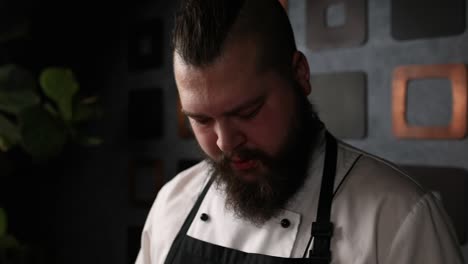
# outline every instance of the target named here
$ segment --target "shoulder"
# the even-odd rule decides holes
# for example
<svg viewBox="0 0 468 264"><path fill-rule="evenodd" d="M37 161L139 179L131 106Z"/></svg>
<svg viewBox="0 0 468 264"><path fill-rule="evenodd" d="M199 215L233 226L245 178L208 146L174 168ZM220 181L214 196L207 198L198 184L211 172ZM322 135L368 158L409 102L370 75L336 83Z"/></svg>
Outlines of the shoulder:
<svg viewBox="0 0 468 264"><path fill-rule="evenodd" d="M351 146L344 143L340 143L340 151L349 155L358 155L352 168L348 171L346 176L343 180L343 184L348 188L352 187L359 188L359 195L366 196L362 198L376 198L384 196L388 199L393 198L404 202L404 204L409 204L413 205L429 192L397 165L387 160Z"/></svg>
<svg viewBox="0 0 468 264"><path fill-rule="evenodd" d="M427 223L420 233L428 233L424 235L429 237L443 230L443 235L448 240L452 241L452 232L444 232L451 228L439 200L429 191L425 189L396 165L386 160L340 142L339 152L345 153L344 155L356 157L353 166L348 170L336 195L332 210L335 223L340 231L336 234L335 241L339 258L344 258L353 252L363 252L367 255L380 260L386 259L398 238L404 232L407 242L399 241L406 246L412 246L408 237L415 241L419 235L407 228L415 223L423 223L422 219L431 219L441 224L439 227ZM440 249L440 245L434 242L430 247Z"/></svg>
<svg viewBox="0 0 468 264"><path fill-rule="evenodd" d="M188 169L183 171L178 174L164 185L159 192L155 202L155 206L169 206L173 203L177 203L178 200L190 200L197 196L201 191L204 185L207 181L209 177L209 168L206 162L202 161Z"/></svg>
<svg viewBox="0 0 468 264"><path fill-rule="evenodd" d="M203 161L178 174L164 185L159 192L153 205L150 212L149 219L153 220L158 219L159 223L162 219L161 218L168 219L183 218L185 219L184 215L187 214L195 202L209 178L209 169L207 163ZM170 223L167 219L162 221Z"/></svg>

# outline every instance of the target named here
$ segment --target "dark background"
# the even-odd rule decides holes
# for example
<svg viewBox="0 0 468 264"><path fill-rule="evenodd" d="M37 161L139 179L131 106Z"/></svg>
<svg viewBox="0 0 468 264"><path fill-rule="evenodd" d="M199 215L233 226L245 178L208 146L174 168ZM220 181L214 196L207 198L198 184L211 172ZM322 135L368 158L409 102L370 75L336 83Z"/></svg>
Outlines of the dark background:
<svg viewBox="0 0 468 264"><path fill-rule="evenodd" d="M131 263L139 246L139 235L157 188L144 189L172 178L177 172L201 157L193 139L180 137L177 119L177 93L172 73L169 35L173 24L173 14L178 1L117 1L107 4L96 1L52 1L0 0L0 31L24 19L30 23L30 37L0 45L0 64L16 63L37 72L45 66L65 66L74 69L84 93L100 95L105 117L90 128L104 139L104 144L95 148L68 147L59 159L40 165L33 163L18 150L5 155L13 171L12 175L0 172L0 202L7 210L10 220L10 232L23 242L39 248L45 255L46 263L113 263L118 264ZM366 113L364 117L365 133L362 138L347 138L346 141L397 163L420 166L437 166L468 170L468 140L401 140L393 136L391 126L391 93L392 71L397 65L413 64L468 63L468 35L464 27L437 28L435 33L427 29L410 29L411 32L394 32L396 18L404 26L404 22L415 24L402 15L394 13L401 1L383 0L368 1L366 12L366 39L359 46L313 50L307 45L306 0L289 0L289 11L299 49L305 52L311 66L311 72L316 75L339 72L364 72L367 88L364 100ZM427 90L415 88L409 99L412 120L417 123L429 124L434 120L442 123L447 120L447 108L451 104L445 83L436 82L425 85ZM148 47L148 37L151 41L150 61L131 47ZM143 36L139 30L146 27L155 29L152 36ZM420 1L415 5L424 9L431 1ZM449 20L455 13L446 10L443 21ZM463 12L456 12L456 19L466 20ZM464 252L468 256L468 249L465 245ZM160 175L155 181L153 174Z"/></svg>

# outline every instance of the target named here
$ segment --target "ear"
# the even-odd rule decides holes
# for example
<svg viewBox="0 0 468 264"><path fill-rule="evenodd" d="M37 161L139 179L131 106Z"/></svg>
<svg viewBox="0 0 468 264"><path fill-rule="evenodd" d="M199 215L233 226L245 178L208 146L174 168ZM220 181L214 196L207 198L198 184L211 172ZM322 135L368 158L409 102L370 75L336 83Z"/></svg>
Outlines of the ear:
<svg viewBox="0 0 468 264"><path fill-rule="evenodd" d="M303 53L299 51L295 51L293 58L292 64L293 68L293 72L295 81L299 84L302 89L303 93L307 96L311 93L310 76L310 72L309 65L307 59Z"/></svg>

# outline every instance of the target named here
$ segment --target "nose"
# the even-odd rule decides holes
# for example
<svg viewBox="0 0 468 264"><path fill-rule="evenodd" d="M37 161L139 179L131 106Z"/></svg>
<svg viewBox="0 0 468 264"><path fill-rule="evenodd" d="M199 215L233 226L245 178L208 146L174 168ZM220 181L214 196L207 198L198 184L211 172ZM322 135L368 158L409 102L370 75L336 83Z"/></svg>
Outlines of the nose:
<svg viewBox="0 0 468 264"><path fill-rule="evenodd" d="M245 136L242 131L228 122L227 121L217 122L215 128L215 132L217 136L217 140L216 144L221 151L226 154L230 154L238 147L242 145L245 141Z"/></svg>

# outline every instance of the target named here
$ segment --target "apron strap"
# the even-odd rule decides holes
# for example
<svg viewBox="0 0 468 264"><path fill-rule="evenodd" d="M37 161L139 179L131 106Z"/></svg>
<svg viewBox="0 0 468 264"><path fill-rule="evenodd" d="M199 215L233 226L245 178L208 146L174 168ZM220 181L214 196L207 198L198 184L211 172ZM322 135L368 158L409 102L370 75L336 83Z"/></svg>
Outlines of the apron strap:
<svg viewBox="0 0 468 264"><path fill-rule="evenodd" d="M327 130L326 135L326 148L325 159L320 192L316 221L312 223L311 239L314 238L313 248L310 252L309 258L315 259L319 263L327 264L331 262L331 257L330 244L333 233L334 226L330 219L333 196L337 159L337 141Z"/></svg>
<svg viewBox="0 0 468 264"><path fill-rule="evenodd" d="M208 182L205 186L203 190L200 194L181 228L178 233L175 239L164 263L173 263L174 258L175 258L181 244L182 244L182 240L188 231L192 222L196 215L202 202L213 182L215 178L214 176L211 176Z"/></svg>

